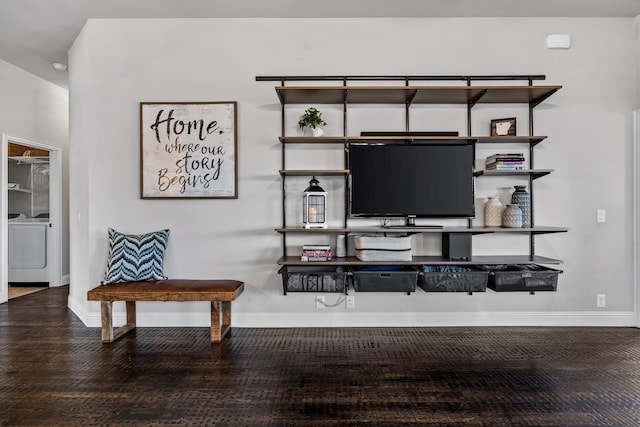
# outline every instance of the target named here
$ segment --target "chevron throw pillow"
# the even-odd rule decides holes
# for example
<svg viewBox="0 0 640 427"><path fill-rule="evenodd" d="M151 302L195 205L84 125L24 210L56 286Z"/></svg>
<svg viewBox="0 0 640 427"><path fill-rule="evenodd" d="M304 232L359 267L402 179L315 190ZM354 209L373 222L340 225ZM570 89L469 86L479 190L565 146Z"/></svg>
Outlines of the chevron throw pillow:
<svg viewBox="0 0 640 427"><path fill-rule="evenodd" d="M170 230L168 229L140 235L127 235L110 228L108 232L109 238L109 250L108 261L103 284L111 284L132 281L151 281L168 279L163 273L163 263Z"/></svg>

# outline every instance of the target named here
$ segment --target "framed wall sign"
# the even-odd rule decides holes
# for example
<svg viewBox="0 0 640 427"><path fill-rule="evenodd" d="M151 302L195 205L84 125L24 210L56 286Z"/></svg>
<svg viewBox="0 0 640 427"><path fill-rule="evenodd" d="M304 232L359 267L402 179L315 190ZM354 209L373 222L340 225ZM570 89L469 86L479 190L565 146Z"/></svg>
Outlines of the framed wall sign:
<svg viewBox="0 0 640 427"><path fill-rule="evenodd" d="M237 198L237 101L228 102L174 103L140 102L141 199L159 198Z"/></svg>

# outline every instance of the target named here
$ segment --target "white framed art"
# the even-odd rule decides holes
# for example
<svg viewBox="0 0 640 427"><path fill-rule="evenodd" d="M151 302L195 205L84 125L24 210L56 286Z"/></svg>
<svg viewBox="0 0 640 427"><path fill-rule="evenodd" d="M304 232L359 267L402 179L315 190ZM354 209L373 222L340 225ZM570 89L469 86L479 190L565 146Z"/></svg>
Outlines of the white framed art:
<svg viewBox="0 0 640 427"><path fill-rule="evenodd" d="M237 101L227 101L223 102L140 102L140 141L141 199L165 198L237 198Z"/></svg>

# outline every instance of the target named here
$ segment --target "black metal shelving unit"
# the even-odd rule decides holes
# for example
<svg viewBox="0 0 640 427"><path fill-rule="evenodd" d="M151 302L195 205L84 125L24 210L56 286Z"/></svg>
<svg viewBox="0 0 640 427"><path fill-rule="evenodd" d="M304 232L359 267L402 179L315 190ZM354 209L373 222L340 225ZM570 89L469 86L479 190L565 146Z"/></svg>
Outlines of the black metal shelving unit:
<svg viewBox="0 0 640 427"><path fill-rule="evenodd" d="M566 232L567 228L536 226L534 216L534 192L533 181L552 173L552 169L534 169L534 148L548 137L534 134L534 108L562 88L558 85L534 85L535 81L545 80L545 75L474 75L438 76L416 75L411 76L257 76L256 81L271 81L281 83L274 88L281 104L281 168L279 172L282 178L282 226L275 230L282 235L282 257L276 262L282 266L319 265L347 266L367 264L352 257L338 258L328 262L316 263L301 262L298 257L287 256L287 233L332 234L368 233L439 233L447 236L464 234L469 235L496 233L523 233L529 236L529 255L473 256L466 260L452 260L441 257L414 257L411 262L394 262L381 264L395 264L418 265L426 263L459 265L488 264L531 264L535 263L560 264L560 260L535 255L535 235ZM513 171L491 171L479 170L474 173L474 177L483 179L498 176L527 176L531 202L531 227L519 229L473 227L471 217L466 227L445 227L441 229L362 227L349 227L347 186L349 173L348 167L349 143L364 143L372 141L390 143L439 143L473 145L474 157L477 144L527 144L529 151L529 169ZM467 105L467 136L383 136L369 137L348 135L348 107L356 104L386 104L405 105L405 131L410 131L410 106L418 104L450 104ZM285 184L287 176L314 176L344 176L345 194L345 208L343 226L324 229L307 229L287 224L285 199L286 191ZM334 104L343 106L343 136L286 136L285 106L292 104ZM473 136L471 129L473 107L479 104L506 104L510 103L527 104L529 116L528 136ZM296 170L286 168L286 147L291 144L325 144L340 145L344 147L344 169L334 170ZM308 86L305 82L315 82L321 84ZM375 85L363 85L362 82L375 82ZM384 86L379 82L395 82ZM336 85L328 85L332 81L340 82Z"/></svg>

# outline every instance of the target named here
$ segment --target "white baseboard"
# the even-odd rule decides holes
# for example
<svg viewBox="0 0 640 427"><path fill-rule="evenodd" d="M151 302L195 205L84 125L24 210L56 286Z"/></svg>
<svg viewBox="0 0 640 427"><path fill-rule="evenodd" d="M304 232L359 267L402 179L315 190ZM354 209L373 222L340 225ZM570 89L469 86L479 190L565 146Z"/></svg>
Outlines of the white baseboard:
<svg viewBox="0 0 640 427"><path fill-rule="evenodd" d="M65 286L70 284L70 276L68 275L64 275L60 277L60 279L59 283L50 283L50 287L56 287Z"/></svg>
<svg viewBox="0 0 640 427"><path fill-rule="evenodd" d="M70 310L87 326L93 326L88 324L87 319L92 316L86 308L84 304L87 304L76 301L69 293L67 305ZM98 317L100 321L100 312L97 313ZM99 320L98 327L100 324Z"/></svg>
<svg viewBox="0 0 640 427"><path fill-rule="evenodd" d="M270 313L256 314L246 314L240 313L232 315L232 327L260 328L321 327L442 327L465 326L473 327L484 326L585 326L624 327L635 326L635 313L631 312L463 312L440 312L438 313L342 313L329 316L318 314L297 313L275 314Z"/></svg>
<svg viewBox="0 0 640 427"><path fill-rule="evenodd" d="M489 326L542 326L629 327L635 326L636 316L634 312L448 312L426 313L333 313L329 315L313 313L234 313L232 315L232 327L245 328L283 328L306 327L445 327L466 326L470 327ZM142 327L208 327L210 323L209 313L204 311L182 312L143 312L138 310L136 324ZM84 304L78 304L69 297L69 307L88 327L99 327L101 323L100 312L87 311ZM125 323L125 313L115 311L113 320L117 325Z"/></svg>

